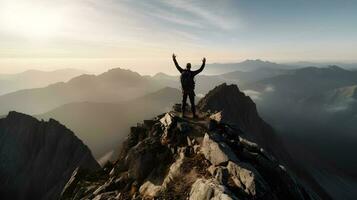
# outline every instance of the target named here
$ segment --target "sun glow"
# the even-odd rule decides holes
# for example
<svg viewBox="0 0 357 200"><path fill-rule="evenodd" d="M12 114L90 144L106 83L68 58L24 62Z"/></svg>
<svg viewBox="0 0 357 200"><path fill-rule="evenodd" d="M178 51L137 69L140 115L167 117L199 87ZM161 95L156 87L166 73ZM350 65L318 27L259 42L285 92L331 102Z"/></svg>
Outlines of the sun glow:
<svg viewBox="0 0 357 200"><path fill-rule="evenodd" d="M19 34L34 38L46 38L55 36L60 31L63 26L64 22L64 15L59 8L56 9L43 5L39 3L31 3L15 1L9 1L2 4L0 8L0 23L3 30L11 33L12 34Z"/></svg>

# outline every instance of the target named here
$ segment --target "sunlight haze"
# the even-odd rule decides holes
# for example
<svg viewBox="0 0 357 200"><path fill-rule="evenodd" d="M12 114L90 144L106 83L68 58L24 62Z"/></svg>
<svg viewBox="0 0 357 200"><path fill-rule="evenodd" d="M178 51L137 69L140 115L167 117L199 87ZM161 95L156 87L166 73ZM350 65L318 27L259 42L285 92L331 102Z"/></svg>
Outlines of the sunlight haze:
<svg viewBox="0 0 357 200"><path fill-rule="evenodd" d="M355 49L357 44L356 33L356 1L331 1L322 3L318 1L300 1L296 3L279 0L261 2L228 0L207 2L202 0L191 1L185 0L121 1L69 0L56 0L52 1L38 0L0 0L0 63L1 73L12 73L32 69L51 70L61 68L77 68L95 72L101 72L114 67L129 68L149 75L156 71L172 72L170 56L174 51L177 55L180 62L191 62L198 66L202 57L207 57L209 63L218 62L236 62L248 59L260 59L280 62L297 61L355 61L357 56Z"/></svg>

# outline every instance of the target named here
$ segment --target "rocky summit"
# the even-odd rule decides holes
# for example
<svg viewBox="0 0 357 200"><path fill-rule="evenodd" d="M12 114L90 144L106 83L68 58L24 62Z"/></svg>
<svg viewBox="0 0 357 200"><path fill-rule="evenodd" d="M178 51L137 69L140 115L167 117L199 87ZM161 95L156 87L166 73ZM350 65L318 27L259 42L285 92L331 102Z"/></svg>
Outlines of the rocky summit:
<svg viewBox="0 0 357 200"><path fill-rule="evenodd" d="M273 128L260 117L257 110L256 105L250 97L245 95L236 85L221 84L212 90L203 98L199 101L197 106L201 111L215 113L214 117L218 120L231 125L240 130L248 139L257 143L278 157L286 160L285 156L281 153L286 151L281 149L283 146L281 142L274 132Z"/></svg>
<svg viewBox="0 0 357 200"><path fill-rule="evenodd" d="M0 199L22 200L35 199L58 199L64 186L71 176L73 171L78 167L88 171L95 171L100 169L100 167L92 155L90 150L69 129L52 119L47 122L38 120L30 116L15 112L11 112L4 118L0 119Z"/></svg>
<svg viewBox="0 0 357 200"><path fill-rule="evenodd" d="M93 199L97 200L106 199L162 199L169 200L179 199L202 200L237 200L254 199L275 200L280 199L298 200L319 199L311 193L273 156L263 148L243 137L243 131L226 122L215 113L201 112L198 119L184 118L180 117L179 106L174 106L173 110L139 124L131 129L130 133L122 146L118 160L113 163L109 162L104 166L103 170L93 173L89 173L79 168L73 173L71 178L63 190L61 199L66 200Z"/></svg>

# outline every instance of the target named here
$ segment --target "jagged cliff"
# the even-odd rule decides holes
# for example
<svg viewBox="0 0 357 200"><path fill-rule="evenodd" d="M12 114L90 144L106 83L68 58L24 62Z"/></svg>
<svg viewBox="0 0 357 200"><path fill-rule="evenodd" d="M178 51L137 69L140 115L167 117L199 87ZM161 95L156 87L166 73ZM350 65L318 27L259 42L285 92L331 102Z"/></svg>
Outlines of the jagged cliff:
<svg viewBox="0 0 357 200"><path fill-rule="evenodd" d="M281 143L274 133L273 128L262 119L258 114L257 110L256 105L249 96L247 96L242 92L238 89L237 85L228 85L224 83L216 87L212 90L203 98L199 101L197 106L199 110L206 112L214 113L219 112L220 120L228 124L234 125L238 129L249 139L252 140L271 152L278 154L282 152L276 147L282 147Z"/></svg>
<svg viewBox="0 0 357 200"><path fill-rule="evenodd" d="M71 176L72 172L78 167L91 171L100 169L100 167L92 155L89 149L69 130L58 122L52 119L48 122L40 121L30 116L15 112L10 112L6 117L0 120L0 199L11 199L15 200L30 199L58 199L59 196L64 186Z"/></svg>
<svg viewBox="0 0 357 200"><path fill-rule="evenodd" d="M284 144L274 131L273 128L260 117L257 110L256 105L250 97L245 95L236 85L221 84L212 90L203 98L198 103L198 108L202 111L214 113L218 112L220 113L215 116L220 118L223 122L230 124L240 131L241 135L250 140L257 143L267 151L275 156L278 160L289 168L305 183L323 199L332 199L320 185L303 166L290 156Z"/></svg>
<svg viewBox="0 0 357 200"><path fill-rule="evenodd" d="M302 184L271 154L265 149L245 138L245 131L255 132L269 130L269 126L259 118L253 119L259 117L251 100L245 103L238 99L242 109L239 116L233 113L209 113L208 110L219 111L219 105L211 102L211 94L216 98L228 98L232 95L222 96L221 91L227 89L227 84L215 89L198 104L201 111L199 119L181 118L179 111L179 106L174 106L173 110L131 128L131 132L122 146L120 155L116 163L109 163L98 173L88 173L81 169L77 169L63 191L61 199L189 199L193 200L218 199L226 200L235 199L287 199L291 200L320 199L311 192ZM236 116L241 126L234 125L232 121L226 120L229 114ZM219 99L225 104L233 101ZM258 128L253 128L255 123Z"/></svg>

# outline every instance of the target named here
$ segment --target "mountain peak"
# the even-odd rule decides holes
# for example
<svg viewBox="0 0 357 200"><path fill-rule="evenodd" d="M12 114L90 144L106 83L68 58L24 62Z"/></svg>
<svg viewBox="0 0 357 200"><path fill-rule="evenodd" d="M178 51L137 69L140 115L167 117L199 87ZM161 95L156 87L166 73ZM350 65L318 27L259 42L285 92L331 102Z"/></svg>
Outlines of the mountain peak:
<svg viewBox="0 0 357 200"><path fill-rule="evenodd" d="M227 85L225 82L212 90L203 98L199 101L197 106L200 110L205 111L215 112L219 111L223 113L226 122L232 123L239 124L244 127L247 126L247 127L252 126L246 123L242 122L248 118L251 120L256 119L260 119L257 112L255 104L250 97L245 95L244 93L240 91L237 85L231 84L233 85ZM254 124L255 127L258 124Z"/></svg>
<svg viewBox="0 0 357 200"><path fill-rule="evenodd" d="M223 120L211 115L207 112L201 111L199 119L182 118L176 108L180 106L175 106L172 111L165 113L131 128L130 133L121 148L121 152L118 159L115 163L107 163L101 173L81 175L80 168L75 172L62 193L62 199L84 198L117 199L188 199L193 200L216 199L294 199L298 200L313 199L309 192L267 151L258 145L244 138L241 131ZM229 98L249 98L239 92L238 86L222 84L209 93L205 100L205 104L201 102L201 108L217 105L219 107L221 101L230 102ZM223 108L223 115L228 112ZM219 98L216 103L213 102L215 98ZM220 98L218 96L227 94Z"/></svg>
<svg viewBox="0 0 357 200"><path fill-rule="evenodd" d="M100 75L103 76L125 76L129 75L132 76L141 77L141 75L140 74L129 69L119 68L115 68L108 70L109 71L103 73L103 74Z"/></svg>
<svg viewBox="0 0 357 200"><path fill-rule="evenodd" d="M59 197L61 190L70 177L71 174L78 166L90 171L98 170L100 167L93 157L89 149L68 129L55 120L50 120L49 122L39 121L33 117L28 115L12 111L4 118L0 119L0 149L1 159L8 159L12 162L2 162L0 169L0 178L3 182L0 191L1 197L5 199L56 199Z"/></svg>
<svg viewBox="0 0 357 200"><path fill-rule="evenodd" d="M245 64L255 64L253 65L260 64L266 65L269 64L269 65L273 64L277 65L277 63L272 62L268 61L264 61L260 59L248 59L240 63Z"/></svg>
<svg viewBox="0 0 357 200"><path fill-rule="evenodd" d="M351 72L345 69L335 65L330 65L332 66L324 67L317 67L313 66L301 68L300 69L296 69L296 73L298 74L312 76L316 74L317 73L321 74L322 73L330 74L343 73L347 73Z"/></svg>
<svg viewBox="0 0 357 200"><path fill-rule="evenodd" d="M171 78L173 77L169 75L162 72L160 72L156 74L152 77L155 79L166 79Z"/></svg>
<svg viewBox="0 0 357 200"><path fill-rule="evenodd" d="M240 91L237 85L228 85L225 83L216 87L212 90L203 98L199 101L197 107L203 112L215 113L219 111L221 120L226 123L232 124L237 129L241 131L247 139L257 143L285 163L291 163L291 158L287 153L282 141L277 136L272 127L261 118L257 110L256 105L251 98Z"/></svg>
<svg viewBox="0 0 357 200"><path fill-rule="evenodd" d="M340 67L336 65L331 65L327 67L329 68L329 69L337 71L347 71L341 67Z"/></svg>

